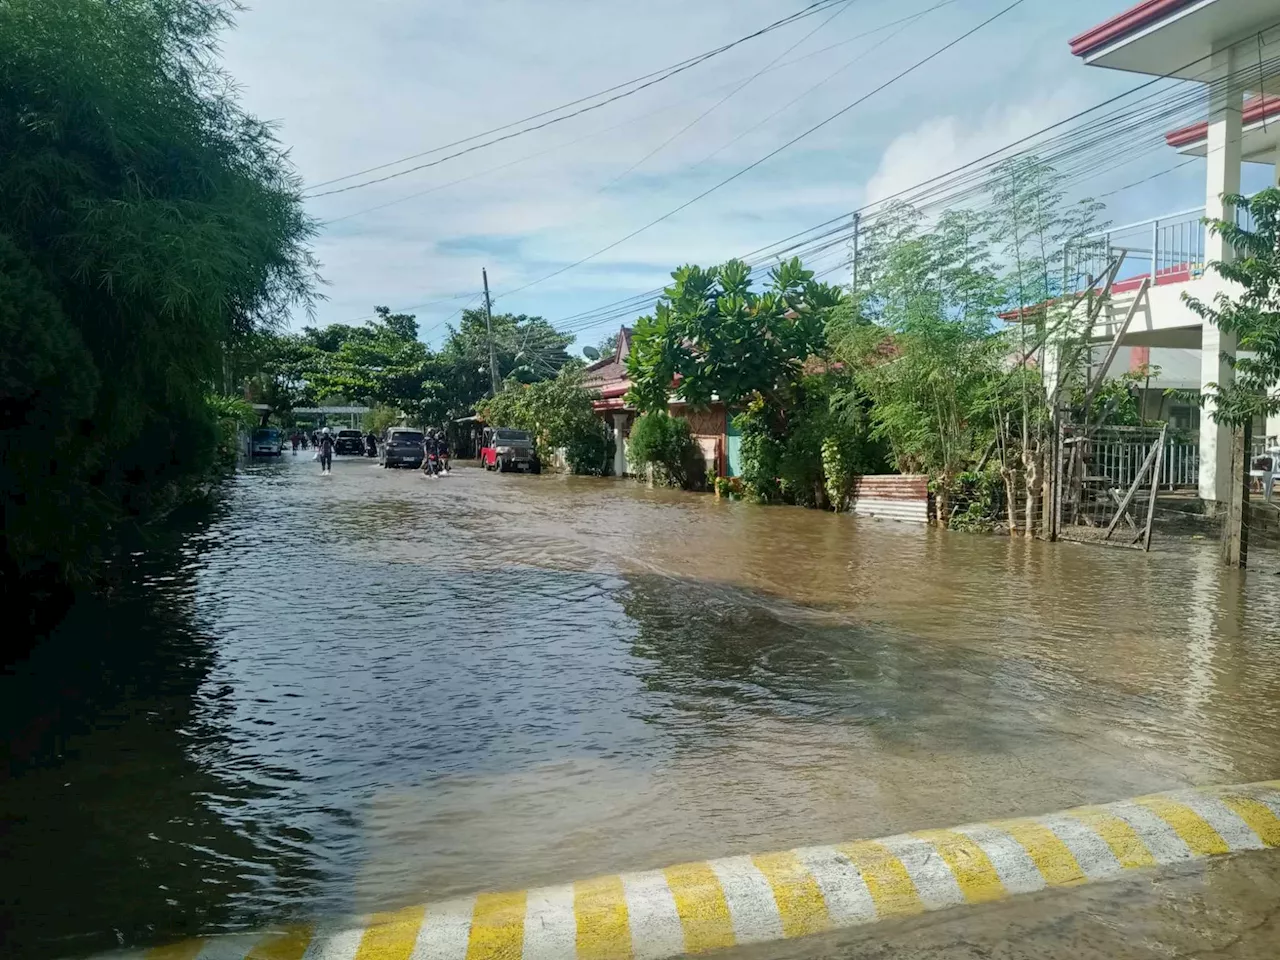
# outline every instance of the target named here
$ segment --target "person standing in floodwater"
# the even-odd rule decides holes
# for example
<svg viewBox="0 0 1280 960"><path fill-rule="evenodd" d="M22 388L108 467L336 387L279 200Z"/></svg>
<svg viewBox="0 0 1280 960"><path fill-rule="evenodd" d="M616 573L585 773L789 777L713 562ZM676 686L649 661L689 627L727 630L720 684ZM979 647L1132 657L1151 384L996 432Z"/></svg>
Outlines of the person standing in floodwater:
<svg viewBox="0 0 1280 960"><path fill-rule="evenodd" d="M322 475L330 475L333 460L334 440L329 427L324 427L318 441L318 449Z"/></svg>

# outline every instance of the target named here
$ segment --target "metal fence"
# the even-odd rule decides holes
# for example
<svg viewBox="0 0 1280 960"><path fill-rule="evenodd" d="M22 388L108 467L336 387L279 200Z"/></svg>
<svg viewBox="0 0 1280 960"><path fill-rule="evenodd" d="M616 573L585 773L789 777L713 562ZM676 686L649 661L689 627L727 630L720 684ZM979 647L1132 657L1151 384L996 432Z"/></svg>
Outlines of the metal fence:
<svg viewBox="0 0 1280 960"><path fill-rule="evenodd" d="M1115 440L1097 440L1092 442L1093 454L1092 470L1096 476L1107 478L1118 486L1126 486L1132 482L1150 452L1154 440L1131 441ZM1167 442L1161 469L1160 485L1165 488L1194 487L1198 485L1199 452L1197 442Z"/></svg>

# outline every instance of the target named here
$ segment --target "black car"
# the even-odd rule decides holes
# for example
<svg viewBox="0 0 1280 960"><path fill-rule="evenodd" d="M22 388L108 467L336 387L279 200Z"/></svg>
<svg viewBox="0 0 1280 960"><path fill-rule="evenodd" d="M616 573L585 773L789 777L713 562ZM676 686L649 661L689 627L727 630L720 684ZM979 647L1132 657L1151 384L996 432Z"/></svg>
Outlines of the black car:
<svg viewBox="0 0 1280 960"><path fill-rule="evenodd" d="M383 467L402 466L421 467L423 459L423 447L424 435L422 431L408 428L391 428L387 432L379 449L379 461Z"/></svg>
<svg viewBox="0 0 1280 960"><path fill-rule="evenodd" d="M334 444L334 453L340 455L364 455L364 442L363 435L359 430L351 429L344 429L337 432Z"/></svg>

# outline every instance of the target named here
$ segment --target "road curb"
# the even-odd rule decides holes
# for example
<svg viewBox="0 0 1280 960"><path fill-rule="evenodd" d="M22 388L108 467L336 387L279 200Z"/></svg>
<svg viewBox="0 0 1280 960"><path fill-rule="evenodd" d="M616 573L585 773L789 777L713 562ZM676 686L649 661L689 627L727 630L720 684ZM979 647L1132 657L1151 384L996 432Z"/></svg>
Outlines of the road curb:
<svg viewBox="0 0 1280 960"><path fill-rule="evenodd" d="M252 935L199 939L129 954L147 960L656 960L737 945L787 939L889 918L998 900L1051 888L1105 881L1133 871L1280 845L1280 782L1276 781L1165 793L1042 816L915 832L886 838L757 855L746 855L597 878L559 886L475 896L381 913L341 924L291 928Z"/></svg>

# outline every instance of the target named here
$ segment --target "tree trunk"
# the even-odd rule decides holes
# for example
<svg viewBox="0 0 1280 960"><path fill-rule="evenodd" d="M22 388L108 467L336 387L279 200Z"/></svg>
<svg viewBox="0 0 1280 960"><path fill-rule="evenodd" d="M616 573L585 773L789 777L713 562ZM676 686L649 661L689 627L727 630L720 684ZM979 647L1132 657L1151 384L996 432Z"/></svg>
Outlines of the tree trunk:
<svg viewBox="0 0 1280 960"><path fill-rule="evenodd" d="M1008 528L1010 537L1016 536L1018 531L1017 524L1017 511L1015 479L1015 474L1013 470L1002 466L1001 472L1006 494L1006 511Z"/></svg>
<svg viewBox="0 0 1280 960"><path fill-rule="evenodd" d="M1026 450L1023 455L1024 465L1026 469L1025 480L1026 486L1024 527L1023 532L1024 537L1031 538L1035 537L1035 522L1039 500L1038 489L1041 475L1038 450Z"/></svg>
<svg viewBox="0 0 1280 960"><path fill-rule="evenodd" d="M942 475L939 479L935 501L935 507L938 525L943 528L947 528L949 521L949 478Z"/></svg>

